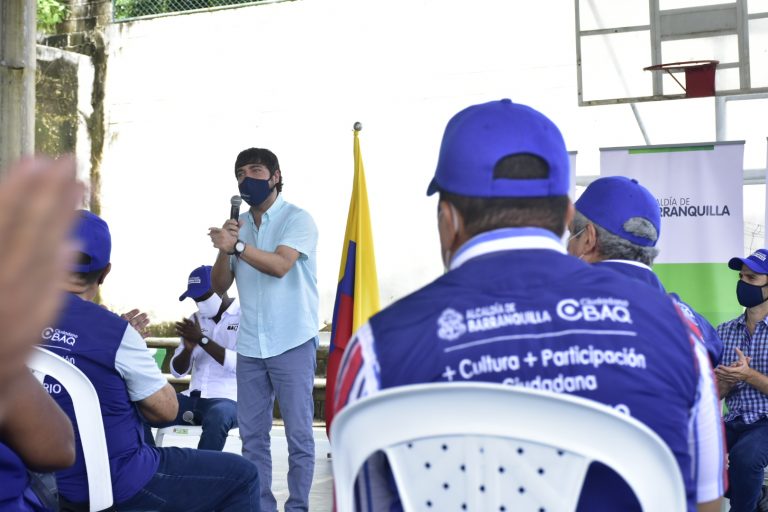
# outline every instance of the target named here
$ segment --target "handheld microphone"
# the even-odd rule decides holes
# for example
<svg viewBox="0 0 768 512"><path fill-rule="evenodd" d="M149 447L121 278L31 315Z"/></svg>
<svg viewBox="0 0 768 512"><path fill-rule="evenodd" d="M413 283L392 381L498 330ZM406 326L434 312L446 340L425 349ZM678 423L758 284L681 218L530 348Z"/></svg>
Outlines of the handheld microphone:
<svg viewBox="0 0 768 512"><path fill-rule="evenodd" d="M238 221L239 217L239 213L242 200L241 196L237 195L232 196L230 201L231 205L230 215L230 219Z"/></svg>
<svg viewBox="0 0 768 512"><path fill-rule="evenodd" d="M182 416L183 421L189 424L194 424L194 412L189 410L184 412Z"/></svg>

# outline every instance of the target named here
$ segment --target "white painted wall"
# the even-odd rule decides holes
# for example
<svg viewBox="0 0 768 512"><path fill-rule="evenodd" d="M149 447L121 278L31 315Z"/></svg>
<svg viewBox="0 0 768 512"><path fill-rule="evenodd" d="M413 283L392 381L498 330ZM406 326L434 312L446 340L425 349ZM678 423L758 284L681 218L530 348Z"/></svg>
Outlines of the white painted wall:
<svg viewBox="0 0 768 512"><path fill-rule="evenodd" d="M362 121L361 143L369 190L382 301L385 305L428 282L442 271L435 225L436 199L425 196L445 124L454 113L470 104L506 97L541 109L561 127L570 150L578 151L578 174L598 174L598 147L644 144L629 106L577 107L573 2L569 0L388 0L297 0L111 25L106 100L109 127L103 165L103 215L114 232L113 270L102 292L107 303L119 310L137 306L149 311L157 321L175 319L193 308L177 301L191 269L216 258L205 231L227 219L230 196L237 192L233 171L234 158L240 150L251 146L268 147L278 155L285 180L284 197L312 213L320 229L319 258L320 318L330 321L352 179L352 124ZM653 144L715 140L713 98L639 105ZM745 127L739 118L729 119L729 137L747 140L747 167L765 167L765 134L761 128ZM744 119L768 111L766 103L752 102Z"/></svg>

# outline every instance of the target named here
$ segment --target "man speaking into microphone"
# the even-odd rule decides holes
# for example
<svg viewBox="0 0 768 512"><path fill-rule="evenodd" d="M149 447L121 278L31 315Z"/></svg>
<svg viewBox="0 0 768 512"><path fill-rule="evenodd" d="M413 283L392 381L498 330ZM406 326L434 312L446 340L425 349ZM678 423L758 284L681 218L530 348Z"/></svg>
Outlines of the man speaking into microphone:
<svg viewBox="0 0 768 512"><path fill-rule="evenodd" d="M210 228L209 236L219 252L211 274L213 290L222 295L235 281L242 309L237 341L237 384L238 422L243 443L243 456L257 464L260 478L262 512L277 512L277 504L271 489L272 471L270 445L273 406L276 397L285 425L289 456L288 486L290 494L285 506L285 512L307 511L314 466L314 446L312 423L314 409L312 395L316 362L318 322L318 299L316 271L317 228L311 216L305 211L285 201L282 196L282 175L276 155L267 149L249 147L237 156L234 168L240 194L250 208L238 220L228 219L221 228Z"/></svg>

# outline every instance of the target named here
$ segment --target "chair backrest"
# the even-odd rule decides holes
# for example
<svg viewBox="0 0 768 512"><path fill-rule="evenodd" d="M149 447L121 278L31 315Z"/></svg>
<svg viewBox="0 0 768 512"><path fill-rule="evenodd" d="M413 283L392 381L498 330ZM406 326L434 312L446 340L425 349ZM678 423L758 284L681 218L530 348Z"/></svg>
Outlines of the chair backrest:
<svg viewBox="0 0 768 512"><path fill-rule="evenodd" d="M656 434L643 424L602 404L577 397L485 383L438 383L407 386L389 389L345 408L335 417L331 430L331 447L337 512L354 511L354 482L364 462L375 452L383 451L389 460L404 510L492 510L550 512L575 510L588 467L592 461L602 462L621 475L634 492L644 510L686 511L686 495L679 467L671 451Z"/></svg>
<svg viewBox="0 0 768 512"><path fill-rule="evenodd" d="M88 475L89 501L89 508L92 512L107 509L113 505L111 475L105 434L98 396L93 385L83 372L60 356L40 347L36 347L27 363L28 367L36 373L53 377L63 386L71 397L79 431L85 464Z"/></svg>

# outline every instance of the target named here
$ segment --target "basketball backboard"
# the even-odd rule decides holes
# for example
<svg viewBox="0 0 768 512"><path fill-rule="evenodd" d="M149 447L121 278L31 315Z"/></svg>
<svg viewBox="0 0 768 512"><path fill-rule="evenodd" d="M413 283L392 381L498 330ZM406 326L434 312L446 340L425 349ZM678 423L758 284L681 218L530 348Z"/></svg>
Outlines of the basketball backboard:
<svg viewBox="0 0 768 512"><path fill-rule="evenodd" d="M685 61L717 61L714 89L716 97L768 92L768 0L737 0L731 3L713 0L575 0L578 100L580 106L625 103L685 98L685 73L673 75L662 71L644 71L646 67Z"/></svg>

